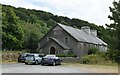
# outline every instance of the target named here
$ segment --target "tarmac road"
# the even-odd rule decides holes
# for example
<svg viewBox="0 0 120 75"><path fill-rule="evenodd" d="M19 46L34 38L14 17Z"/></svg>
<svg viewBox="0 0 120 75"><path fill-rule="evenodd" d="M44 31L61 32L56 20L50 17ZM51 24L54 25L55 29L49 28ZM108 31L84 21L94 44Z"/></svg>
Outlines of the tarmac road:
<svg viewBox="0 0 120 75"><path fill-rule="evenodd" d="M2 67L2 73L88 73L85 71L80 69L80 68L68 65L62 64L63 65L53 66L48 66L34 65L26 65L23 63L18 63L14 64L3 64Z"/></svg>

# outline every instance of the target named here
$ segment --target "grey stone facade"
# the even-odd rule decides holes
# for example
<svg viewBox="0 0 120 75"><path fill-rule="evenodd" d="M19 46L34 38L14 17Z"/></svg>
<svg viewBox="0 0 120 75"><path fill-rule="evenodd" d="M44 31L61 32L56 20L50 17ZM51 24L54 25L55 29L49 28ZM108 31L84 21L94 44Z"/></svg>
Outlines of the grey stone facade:
<svg viewBox="0 0 120 75"><path fill-rule="evenodd" d="M87 54L89 49L92 47L96 47L100 49L101 50L105 51L107 48L107 44L101 40L97 37L97 33L92 31L92 34L89 34L91 33L87 31L90 31L88 26L86 30L84 26L83 29L79 30L80 29L72 28L73 27L63 25L58 23L58 25L57 25L50 30L40 41L38 45L38 51L39 49L40 53L47 54L65 54L69 53L69 52L74 54L81 58L83 55ZM95 33L95 37L94 35L93 33Z"/></svg>

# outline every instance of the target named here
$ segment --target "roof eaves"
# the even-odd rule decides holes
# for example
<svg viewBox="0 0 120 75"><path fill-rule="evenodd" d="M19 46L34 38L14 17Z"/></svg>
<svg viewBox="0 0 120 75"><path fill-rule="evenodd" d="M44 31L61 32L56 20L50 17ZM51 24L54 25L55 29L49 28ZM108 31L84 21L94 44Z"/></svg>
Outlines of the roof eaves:
<svg viewBox="0 0 120 75"><path fill-rule="evenodd" d="M54 38L49 38L51 39L57 43L63 48L66 49L70 49L70 47L69 47L63 43L58 40Z"/></svg>

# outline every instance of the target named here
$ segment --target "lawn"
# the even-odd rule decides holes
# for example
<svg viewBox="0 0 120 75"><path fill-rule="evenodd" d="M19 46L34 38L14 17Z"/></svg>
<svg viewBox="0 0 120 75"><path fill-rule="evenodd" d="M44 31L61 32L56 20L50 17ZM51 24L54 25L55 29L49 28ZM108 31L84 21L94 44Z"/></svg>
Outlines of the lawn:
<svg viewBox="0 0 120 75"><path fill-rule="evenodd" d="M90 65L86 64L72 63L63 63L63 66L67 66L68 65L72 67L81 68L79 69L83 70L93 73L118 73L118 65L117 64L115 65L116 64L112 65Z"/></svg>

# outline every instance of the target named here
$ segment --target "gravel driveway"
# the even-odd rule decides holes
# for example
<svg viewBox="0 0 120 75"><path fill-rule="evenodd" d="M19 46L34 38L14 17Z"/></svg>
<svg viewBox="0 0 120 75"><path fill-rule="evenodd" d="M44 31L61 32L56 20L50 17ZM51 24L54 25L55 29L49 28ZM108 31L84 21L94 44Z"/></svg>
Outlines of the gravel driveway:
<svg viewBox="0 0 120 75"><path fill-rule="evenodd" d="M90 65L86 65L74 63L70 64L71 63L62 63L62 65L54 66L48 66L34 65L26 65L23 63L18 63L14 64L6 64L0 65L1 67L2 65L2 73L118 73L118 67L116 66L104 66Z"/></svg>
<svg viewBox="0 0 120 75"><path fill-rule="evenodd" d="M79 69L81 68L66 65L62 64L63 65L53 66L48 66L34 65L26 65L23 63L19 63L15 64L6 64L2 65L2 73L87 73L86 71Z"/></svg>

